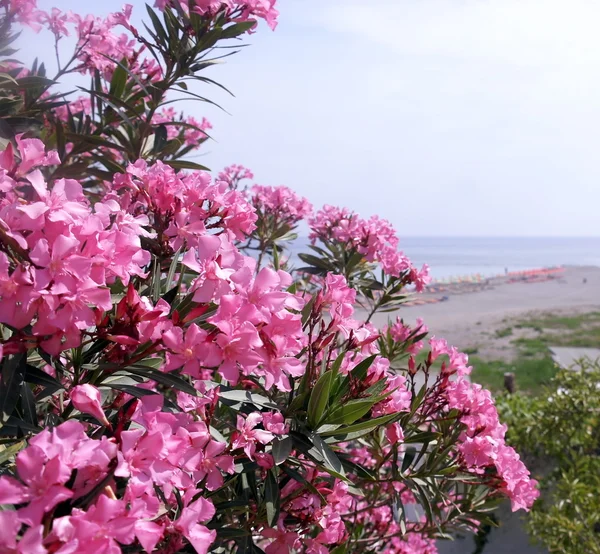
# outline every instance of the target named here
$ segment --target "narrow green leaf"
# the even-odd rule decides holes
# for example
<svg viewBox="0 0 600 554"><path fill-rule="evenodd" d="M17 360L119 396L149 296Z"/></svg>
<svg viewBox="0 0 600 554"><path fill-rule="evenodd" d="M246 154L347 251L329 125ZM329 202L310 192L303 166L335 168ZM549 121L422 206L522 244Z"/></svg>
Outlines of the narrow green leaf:
<svg viewBox="0 0 600 554"><path fill-rule="evenodd" d="M159 125L154 127L154 139L153 150L154 154L160 153L164 148L167 143L168 138L167 129L165 125Z"/></svg>
<svg viewBox="0 0 600 554"><path fill-rule="evenodd" d="M311 393L308 406L308 423L311 428L316 428L320 422L328 405L331 385L333 375L331 371L326 371L319 379L315 385Z"/></svg>
<svg viewBox="0 0 600 554"><path fill-rule="evenodd" d="M256 25L256 21L250 20L252 21L245 21L233 24L223 29L221 35L221 39L229 39L237 37L245 33L251 29Z"/></svg>
<svg viewBox="0 0 600 554"><path fill-rule="evenodd" d="M274 473L275 469L271 469L267 474L265 485L265 500L267 515L267 521L270 527L275 527L278 520L280 509L280 491L278 483Z"/></svg>
<svg viewBox="0 0 600 554"><path fill-rule="evenodd" d="M365 421L333 430L319 433L322 437L328 437L332 436L340 439L341 440L347 440L342 438L355 433L362 433L366 434L378 427L388 424L400 416L398 414L389 414Z"/></svg>
<svg viewBox="0 0 600 554"><path fill-rule="evenodd" d="M26 366L24 379L26 382L51 388L59 389L63 388L62 384L56 379L42 370L32 365L28 364Z"/></svg>
<svg viewBox="0 0 600 554"><path fill-rule="evenodd" d="M137 364L134 366L129 366L124 370L127 372L145 377L170 388L174 388L181 391L197 397L198 391L184 379L173 373L165 373L152 369L139 367Z"/></svg>
<svg viewBox="0 0 600 554"><path fill-rule="evenodd" d="M127 72L124 67L127 62L125 57L121 62L121 64L117 64L113 72L110 85L109 92L110 95L120 99L122 98L127 82Z"/></svg>
<svg viewBox="0 0 600 554"><path fill-rule="evenodd" d="M35 400L30 385L25 382L24 381L21 385L20 402L21 400L21 408L25 421L33 425L37 425L37 418Z"/></svg>
<svg viewBox="0 0 600 554"><path fill-rule="evenodd" d="M194 162L181 160L168 160L163 162L168 165L177 170L186 169L201 171L211 171L205 166L201 165Z"/></svg>
<svg viewBox="0 0 600 554"><path fill-rule="evenodd" d="M371 410L375 402L370 399L358 399L349 401L347 403L339 405L330 412L325 418L325 423L332 425L339 424L349 425L365 415Z"/></svg>

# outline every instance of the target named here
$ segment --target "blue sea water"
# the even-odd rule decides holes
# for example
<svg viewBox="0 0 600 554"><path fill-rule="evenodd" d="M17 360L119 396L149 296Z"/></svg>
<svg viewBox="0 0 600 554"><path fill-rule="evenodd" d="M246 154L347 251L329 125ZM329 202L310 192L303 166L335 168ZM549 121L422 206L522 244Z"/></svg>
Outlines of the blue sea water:
<svg viewBox="0 0 600 554"><path fill-rule="evenodd" d="M600 266L600 237L466 237L402 237L400 247L409 258L418 266L427 263L434 278L443 279L480 274L487 277L504 274L506 268L510 272L564 265L569 266ZM291 252L291 260L296 268L303 263L296 259L297 252L309 252L307 238L298 238Z"/></svg>

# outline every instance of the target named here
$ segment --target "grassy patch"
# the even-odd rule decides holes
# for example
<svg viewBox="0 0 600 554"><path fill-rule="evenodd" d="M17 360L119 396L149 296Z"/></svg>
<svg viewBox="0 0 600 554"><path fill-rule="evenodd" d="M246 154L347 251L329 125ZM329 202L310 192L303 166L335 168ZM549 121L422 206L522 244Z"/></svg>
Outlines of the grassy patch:
<svg viewBox="0 0 600 554"><path fill-rule="evenodd" d="M478 347L474 347L470 348L465 348L461 351L469 356L471 356L477 354L479 350Z"/></svg>
<svg viewBox="0 0 600 554"><path fill-rule="evenodd" d="M502 390L505 372L515 372L517 386L520 390L532 393L538 392L557 372L557 367L552 359L549 349L550 346L584 347L600 347L600 312L590 312L571 316L552 314L545 314L527 319L508 327L497 330L495 336L499 338L511 336L514 329L531 329L537 332L535 336L514 338L511 342L517 349L517 353L513 361L488 360L474 357L469 360L474 369L471 376L473 380L493 390Z"/></svg>
<svg viewBox="0 0 600 554"><path fill-rule="evenodd" d="M504 383L504 373L509 372L515 373L517 389L535 394L556 374L558 369L551 356L547 355L541 358L519 358L510 362L496 360L488 361L478 358L469 359L474 368L471 376L472 380L494 391L502 390Z"/></svg>
<svg viewBox="0 0 600 554"><path fill-rule="evenodd" d="M566 330L580 330L582 327L600 325L600 312L589 312L587 313L579 314L572 316L565 316L553 314L546 314L519 322L516 326L518 328L531 328L540 331L547 329Z"/></svg>
<svg viewBox="0 0 600 554"><path fill-rule="evenodd" d="M513 334L513 330L512 327L507 327L505 328L496 330L495 334L497 338L503 338L509 336Z"/></svg>

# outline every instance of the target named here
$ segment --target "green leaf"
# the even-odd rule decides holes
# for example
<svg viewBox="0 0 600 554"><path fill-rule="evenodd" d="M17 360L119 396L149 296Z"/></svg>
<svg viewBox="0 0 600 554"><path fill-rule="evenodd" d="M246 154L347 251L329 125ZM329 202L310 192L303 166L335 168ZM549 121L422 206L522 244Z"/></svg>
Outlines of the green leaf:
<svg viewBox="0 0 600 554"><path fill-rule="evenodd" d="M326 260L309 254L301 253L297 255L301 260L308 264L321 270L334 272L336 269L334 265Z"/></svg>
<svg viewBox="0 0 600 554"><path fill-rule="evenodd" d="M0 436L22 437L27 433L36 433L42 431L39 427L26 422L14 416L10 416L2 425L0 428Z"/></svg>
<svg viewBox="0 0 600 554"><path fill-rule="evenodd" d="M313 295L310 299L304 306L301 312L302 322L303 327L307 322L311 314L312 310L316 297L316 295Z"/></svg>
<svg viewBox="0 0 600 554"><path fill-rule="evenodd" d="M0 465L4 463L9 460L27 446L27 441L23 440L9 446L4 447L0 452Z"/></svg>
<svg viewBox="0 0 600 554"><path fill-rule="evenodd" d="M37 425L37 418L35 400L31 389L29 385L24 381L21 385L20 402L21 400L21 409L24 417L27 422L33 425Z"/></svg>
<svg viewBox="0 0 600 554"><path fill-rule="evenodd" d="M245 403L260 407L271 409L279 409L278 405L264 396L256 394L246 390L231 390L227 391L219 391L219 400L225 404L231 406L240 403Z"/></svg>
<svg viewBox="0 0 600 554"><path fill-rule="evenodd" d="M121 62L121 64L117 64L113 72L109 90L109 94L119 99L121 99L125 90L127 82L127 72L124 67L127 62L125 57Z"/></svg>
<svg viewBox="0 0 600 554"><path fill-rule="evenodd" d="M167 127L164 125L159 125L154 128L154 137L153 152L156 154L160 153L164 148L167 143L168 138Z"/></svg>
<svg viewBox="0 0 600 554"><path fill-rule="evenodd" d="M2 413L2 421L6 422L16 406L20 395L19 393L22 382L23 383L26 370L27 354L19 353L5 358L2 368L0 386L0 409Z"/></svg>
<svg viewBox="0 0 600 554"><path fill-rule="evenodd" d="M201 171L211 171L205 166L201 165L194 162L181 160L168 160L163 162L168 165L177 170L186 169Z"/></svg>
<svg viewBox="0 0 600 554"><path fill-rule="evenodd" d="M237 37L245 33L251 29L256 25L256 21L242 21L244 22L237 23L223 29L222 28L221 39L229 39Z"/></svg>
<svg viewBox="0 0 600 554"><path fill-rule="evenodd" d="M411 465L417 454L417 449L413 447L408 447L404 453L402 461L401 469L401 473L404 473Z"/></svg>
<svg viewBox="0 0 600 554"><path fill-rule="evenodd" d="M318 434L312 434L311 437L314 447L310 452L317 452L322 461L323 466L326 471L334 476L346 481L347 481L346 475L342 463L335 453Z"/></svg>
<svg viewBox="0 0 600 554"><path fill-rule="evenodd" d="M54 388L58 390L63 388L62 384L56 379L42 370L32 365L28 364L27 363L26 367L24 379L26 382L34 384L43 386L49 388Z"/></svg>
<svg viewBox="0 0 600 554"><path fill-rule="evenodd" d="M164 294L164 295L160 298L166 302L171 306L177 297L179 286L176 286Z"/></svg>
<svg viewBox="0 0 600 554"><path fill-rule="evenodd" d="M380 395L384 391L388 384L387 378L381 379L364 391L364 394L370 397L376 397Z"/></svg>
<svg viewBox="0 0 600 554"><path fill-rule="evenodd" d="M341 424L349 425L365 415L371 410L375 402L370 399L357 399L355 400L351 400L334 408L325 418L325 422L330 425Z"/></svg>
<svg viewBox="0 0 600 554"><path fill-rule="evenodd" d="M286 414L293 414L298 411L304 409L305 402L308 396L308 392L302 392L296 396L286 410Z"/></svg>
<svg viewBox="0 0 600 554"><path fill-rule="evenodd" d="M122 392L126 393L137 398L142 398L146 396L156 395L159 394L154 391L152 391L134 386L134 385L117 384L107 383L103 383L103 386Z"/></svg>
<svg viewBox="0 0 600 554"><path fill-rule="evenodd" d="M278 520L280 509L280 491L278 483L274 473L277 470L272 469L267 474L265 485L265 500L267 515L267 521L270 527L275 527Z"/></svg>
<svg viewBox="0 0 600 554"><path fill-rule="evenodd" d="M157 36L163 44L166 44L168 38L164 28L158 17L152 8L146 3L146 8L149 16L151 20Z"/></svg>
<svg viewBox="0 0 600 554"><path fill-rule="evenodd" d="M404 440L405 443L429 443L437 440L441 437L441 433L435 432L421 432L415 434L411 436L406 437Z"/></svg>
<svg viewBox="0 0 600 554"><path fill-rule="evenodd" d="M350 373L351 377L356 380L362 381L366 378L368 369L372 365L374 361L377 357L377 355L373 355L360 362Z"/></svg>
<svg viewBox="0 0 600 554"><path fill-rule="evenodd" d="M329 397L333 375L331 371L326 371L319 379L314 387L310 396L308 407L308 422L310 427L315 428L318 426L328 405Z"/></svg>
<svg viewBox="0 0 600 554"><path fill-rule="evenodd" d="M291 437L287 437L283 438L276 438L272 443L272 451L271 453L273 457L275 465L280 465L288 459L292 451L293 443Z"/></svg>
<svg viewBox="0 0 600 554"><path fill-rule="evenodd" d="M319 433L322 437L335 437L341 441L344 440L349 440L348 436L360 433L360 435L353 436L350 438L356 438L370 432L376 428L389 423L398 418L400 414L389 414L369 420L333 430Z"/></svg>
<svg viewBox="0 0 600 554"><path fill-rule="evenodd" d="M192 385L181 377L172 373L166 373L145 367L138 364L135 364L124 369L127 372L145 377L170 388L174 388L193 396L197 396L198 392Z"/></svg>

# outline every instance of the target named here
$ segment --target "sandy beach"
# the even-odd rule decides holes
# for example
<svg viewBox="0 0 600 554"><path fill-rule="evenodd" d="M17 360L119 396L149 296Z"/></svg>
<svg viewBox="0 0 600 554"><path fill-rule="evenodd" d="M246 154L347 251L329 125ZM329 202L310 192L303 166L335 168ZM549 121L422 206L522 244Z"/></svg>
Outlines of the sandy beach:
<svg viewBox="0 0 600 554"><path fill-rule="evenodd" d="M408 323L412 323L418 318L422 318L429 328L432 335L446 338L448 342L462 349L478 348L481 355L492 357L506 357L510 352L508 339L496 336L495 332L513 321L539 313L548 313L568 315L600 310L600 267L570 267L541 282L512 282L510 277L498 277L477 285L466 283L453 286L440 293L426 293L415 295L415 299L428 301L432 299L439 300L445 296L446 300L419 305L402 306L397 313L377 314L372 321L378 326L385 324L388 318L394 319L398 314Z"/></svg>

